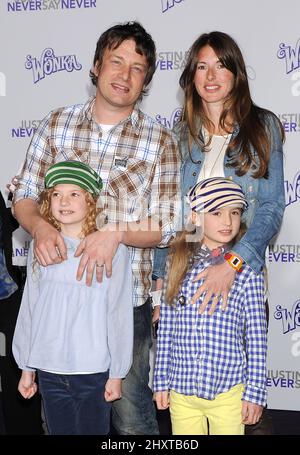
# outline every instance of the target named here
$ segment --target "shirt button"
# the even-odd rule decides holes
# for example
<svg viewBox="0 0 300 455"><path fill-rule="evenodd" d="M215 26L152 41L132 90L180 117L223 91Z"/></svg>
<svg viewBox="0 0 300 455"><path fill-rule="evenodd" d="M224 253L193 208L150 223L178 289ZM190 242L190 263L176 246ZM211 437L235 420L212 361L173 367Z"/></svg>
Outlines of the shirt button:
<svg viewBox="0 0 300 455"><path fill-rule="evenodd" d="M196 172L194 172L193 171L192 176L196 176Z"/></svg>
<svg viewBox="0 0 300 455"><path fill-rule="evenodd" d="M178 300L181 305L185 305L186 301L186 299L184 295L181 295L178 299Z"/></svg>
<svg viewBox="0 0 300 455"><path fill-rule="evenodd" d="M233 180L233 177L232 176L228 176L229 181L230 180Z"/></svg>

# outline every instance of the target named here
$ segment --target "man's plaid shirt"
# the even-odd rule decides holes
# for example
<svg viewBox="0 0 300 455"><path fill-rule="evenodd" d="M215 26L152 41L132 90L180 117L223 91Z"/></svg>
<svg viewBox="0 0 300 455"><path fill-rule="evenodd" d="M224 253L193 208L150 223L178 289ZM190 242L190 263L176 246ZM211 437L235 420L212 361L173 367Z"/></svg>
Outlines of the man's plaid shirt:
<svg viewBox="0 0 300 455"><path fill-rule="evenodd" d="M176 218L179 211L180 200L179 196L180 160L176 139L171 132L137 109L127 118L113 127L108 133L103 133L100 126L93 120L91 112L94 100L90 99L86 104L70 106L52 111L41 122L30 144L17 190L14 197L15 202L24 198L36 200L43 189L45 172L51 164L66 160L79 160L88 164L99 173L103 181L103 189L99 199L105 220L109 223L137 221L149 217L159 222L162 232L162 245L166 245L175 232ZM133 305L138 306L144 303L148 296L151 282L153 248L129 248L131 254L133 277Z"/></svg>
<svg viewBox="0 0 300 455"><path fill-rule="evenodd" d="M249 266L245 265L244 270L236 275L236 279L230 292L227 310L222 312L220 302L214 314L209 317L207 309L201 316L198 312L201 301L191 306L190 300L201 284L201 281L192 282L194 278L210 264L200 260L188 273L183 282L173 306L165 303L163 294L162 299L158 335L158 341L154 379L154 391L174 390L179 393L186 395L192 395L211 400L218 394L227 391L239 383L245 383L243 399L260 405L266 405L266 363L267 335L264 292L264 279L262 273L256 274ZM186 301L182 304L183 298L178 298L183 295Z"/></svg>

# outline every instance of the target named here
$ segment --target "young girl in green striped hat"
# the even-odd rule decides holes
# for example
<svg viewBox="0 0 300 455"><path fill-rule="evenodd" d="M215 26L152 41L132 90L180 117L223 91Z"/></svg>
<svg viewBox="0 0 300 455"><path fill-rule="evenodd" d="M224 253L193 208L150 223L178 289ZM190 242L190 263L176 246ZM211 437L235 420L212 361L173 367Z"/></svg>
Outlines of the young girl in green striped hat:
<svg viewBox="0 0 300 455"><path fill-rule="evenodd" d="M96 202L103 184L97 173L86 164L74 160L53 164L45 174L45 188L39 199L41 215L60 231L67 246L68 256L65 261L45 267L39 265L33 256L33 245L30 246L27 265L27 278L13 341L13 350L16 361L22 373L18 389L22 396L27 399L32 397L37 391L35 376L37 371L39 390L42 396L47 426L50 434L107 434L109 430L111 401L121 398L121 382L131 367L133 335L133 323L131 267L128 251L124 245L120 245L114 258L112 278L106 278L105 273L102 284L95 280L90 287L82 281L76 281L76 274L80 258L73 256L82 238L96 230Z"/></svg>

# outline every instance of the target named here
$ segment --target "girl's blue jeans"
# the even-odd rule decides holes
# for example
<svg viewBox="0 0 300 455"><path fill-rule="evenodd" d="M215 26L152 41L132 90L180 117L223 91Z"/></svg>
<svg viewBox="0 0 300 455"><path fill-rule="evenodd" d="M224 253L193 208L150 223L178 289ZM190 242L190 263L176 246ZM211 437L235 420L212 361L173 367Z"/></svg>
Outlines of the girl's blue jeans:
<svg viewBox="0 0 300 455"><path fill-rule="evenodd" d="M110 419L111 403L106 402L104 398L105 385L108 378L108 372L89 374L77 374L72 375L56 374L38 370L39 389L42 396L47 426L50 435L103 435L108 434L110 425Z"/></svg>

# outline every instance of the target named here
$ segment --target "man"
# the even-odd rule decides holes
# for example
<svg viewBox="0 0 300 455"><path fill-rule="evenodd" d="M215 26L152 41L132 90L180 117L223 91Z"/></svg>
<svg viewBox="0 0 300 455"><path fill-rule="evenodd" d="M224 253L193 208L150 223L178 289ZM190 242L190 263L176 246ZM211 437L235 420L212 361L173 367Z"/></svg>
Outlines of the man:
<svg viewBox="0 0 300 455"><path fill-rule="evenodd" d="M138 22L130 22L112 27L101 35L97 44L92 70L90 74L93 83L96 87L96 97L85 104L66 107L51 112L40 124L28 150L15 198L15 214L20 223L35 239L35 254L40 264L45 266L65 260L67 253L63 239L58 232L39 216L36 199L43 188L43 179L46 171L51 164L64 160L80 160L87 163L100 174L104 184L103 193L105 198L101 201L102 217L106 224L98 231L86 237L79 246L75 254L82 256L76 277L81 280L85 272L86 285L90 283L94 272L101 283L104 269L109 278L112 267L112 259L120 242L128 246L131 254L133 279L134 333L133 365L123 384L123 398L113 404L113 425L119 434L159 434L152 398L152 393L148 386L149 372L149 349L151 345L151 311L148 297L151 279L153 247L166 244L174 234L176 203L179 187L179 170L180 162L176 143L171 133L156 123L137 108L136 104L142 97L155 72L155 45L151 37Z"/></svg>

